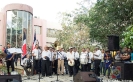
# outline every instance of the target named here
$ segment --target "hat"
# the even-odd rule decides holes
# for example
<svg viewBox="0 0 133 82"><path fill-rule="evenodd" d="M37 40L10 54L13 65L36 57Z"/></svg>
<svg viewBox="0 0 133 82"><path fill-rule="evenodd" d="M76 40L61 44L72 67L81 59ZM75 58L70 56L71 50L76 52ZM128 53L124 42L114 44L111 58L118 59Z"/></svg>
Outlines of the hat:
<svg viewBox="0 0 133 82"><path fill-rule="evenodd" d="M69 49L73 49L73 47L69 47Z"/></svg>

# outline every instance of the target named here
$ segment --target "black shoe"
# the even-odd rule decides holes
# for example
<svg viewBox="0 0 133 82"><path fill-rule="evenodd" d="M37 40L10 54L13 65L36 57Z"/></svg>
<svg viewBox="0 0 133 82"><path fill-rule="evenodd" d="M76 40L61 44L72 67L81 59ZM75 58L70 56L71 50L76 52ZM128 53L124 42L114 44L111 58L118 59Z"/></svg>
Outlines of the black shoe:
<svg viewBox="0 0 133 82"><path fill-rule="evenodd" d="M63 76L65 75L63 74L62 74Z"/></svg>

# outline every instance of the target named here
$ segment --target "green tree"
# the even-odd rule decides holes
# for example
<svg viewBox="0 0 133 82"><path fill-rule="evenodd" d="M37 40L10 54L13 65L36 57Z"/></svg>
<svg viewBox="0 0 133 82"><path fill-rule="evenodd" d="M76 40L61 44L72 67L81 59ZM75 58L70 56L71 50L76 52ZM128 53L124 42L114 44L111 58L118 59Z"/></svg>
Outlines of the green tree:
<svg viewBox="0 0 133 82"><path fill-rule="evenodd" d="M132 11L133 7L133 0L98 0L98 1L93 8L91 8L88 12L87 14L86 12L83 14L78 14L75 18L76 23L81 22L88 26L90 29L90 36L91 40L95 40L99 42L104 46L106 46L107 40L107 36L110 35L119 35L120 37L120 41L121 41L123 37L122 34L124 30L125 32L126 27L127 27L133 23L133 9Z"/></svg>
<svg viewBox="0 0 133 82"><path fill-rule="evenodd" d="M123 34L124 38L122 44L121 42L121 46L124 46L122 47L126 46L132 48L133 48L133 25L132 25L128 27L127 27L125 32Z"/></svg>

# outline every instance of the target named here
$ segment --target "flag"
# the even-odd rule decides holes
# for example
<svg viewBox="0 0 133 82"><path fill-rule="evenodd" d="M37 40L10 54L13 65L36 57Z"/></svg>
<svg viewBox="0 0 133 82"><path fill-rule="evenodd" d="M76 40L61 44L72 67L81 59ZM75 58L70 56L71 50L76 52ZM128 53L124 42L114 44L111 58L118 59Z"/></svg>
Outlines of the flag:
<svg viewBox="0 0 133 82"><path fill-rule="evenodd" d="M33 51L35 49L36 41L36 30L34 34L34 39L32 49Z"/></svg>
<svg viewBox="0 0 133 82"><path fill-rule="evenodd" d="M23 65L23 59L26 57L27 51L26 47L27 49L26 42L26 35L24 31L23 37L23 41L22 50L21 61L21 65Z"/></svg>

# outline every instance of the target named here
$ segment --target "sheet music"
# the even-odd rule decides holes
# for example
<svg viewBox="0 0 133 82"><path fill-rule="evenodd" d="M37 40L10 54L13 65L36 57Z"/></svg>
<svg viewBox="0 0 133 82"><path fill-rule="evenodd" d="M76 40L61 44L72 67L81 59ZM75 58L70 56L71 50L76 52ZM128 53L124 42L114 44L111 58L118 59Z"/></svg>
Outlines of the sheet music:
<svg viewBox="0 0 133 82"><path fill-rule="evenodd" d="M7 50L11 53L22 53L22 50L19 48L10 48Z"/></svg>

